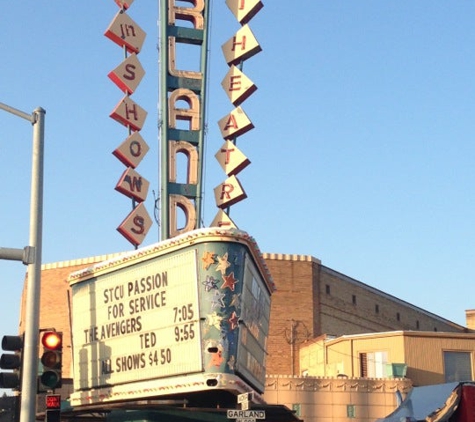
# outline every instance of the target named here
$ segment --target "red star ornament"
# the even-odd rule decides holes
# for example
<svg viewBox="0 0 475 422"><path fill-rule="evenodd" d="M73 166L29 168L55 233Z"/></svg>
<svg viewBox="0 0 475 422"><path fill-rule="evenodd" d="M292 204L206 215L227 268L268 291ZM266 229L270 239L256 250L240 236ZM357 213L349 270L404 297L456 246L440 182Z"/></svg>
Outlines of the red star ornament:
<svg viewBox="0 0 475 422"><path fill-rule="evenodd" d="M231 316L228 320L228 321L230 325L231 330L233 330L237 328L239 321L239 319L235 311L234 313L234 310Z"/></svg>
<svg viewBox="0 0 475 422"><path fill-rule="evenodd" d="M227 288L228 288L232 291L236 290L235 289L235 284L239 282L238 281L234 276L234 272L231 272L230 275L227 276L223 275L224 282L222 286L221 287L222 289Z"/></svg>

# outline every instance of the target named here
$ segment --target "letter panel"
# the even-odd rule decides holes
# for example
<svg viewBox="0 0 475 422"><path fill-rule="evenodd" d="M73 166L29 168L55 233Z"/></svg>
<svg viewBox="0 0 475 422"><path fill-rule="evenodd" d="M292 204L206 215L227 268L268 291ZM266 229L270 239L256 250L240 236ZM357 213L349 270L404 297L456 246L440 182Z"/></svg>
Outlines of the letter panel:
<svg viewBox="0 0 475 422"><path fill-rule="evenodd" d="M175 26L176 24L176 20L184 20L192 23L194 28L195 29L202 30L204 27L204 20L203 13L205 5L204 0L182 0L183 2L187 2L194 5L192 8L178 7L177 8L175 0L168 0L168 24Z"/></svg>
<svg viewBox="0 0 475 422"><path fill-rule="evenodd" d="M177 177L177 154L182 153L187 159L187 168L186 183L196 185L198 182L198 152L196 148L188 142L182 141L169 141L169 182L176 183Z"/></svg>
<svg viewBox="0 0 475 422"><path fill-rule="evenodd" d="M117 67L108 74L108 77L124 92L128 94L132 94L136 89L145 75L145 72L137 57L136 53L133 53Z"/></svg>
<svg viewBox="0 0 475 422"><path fill-rule="evenodd" d="M136 246L140 245L145 238L152 224L152 221L144 205L144 203L140 203L126 218L117 229L129 242Z"/></svg>
<svg viewBox="0 0 475 422"><path fill-rule="evenodd" d="M121 161L125 165L128 167L136 168L142 160L149 150L149 146L138 131L134 132L122 142L117 149L113 151L113 155Z"/></svg>
<svg viewBox="0 0 475 422"><path fill-rule="evenodd" d="M121 47L125 47L129 53L138 53L140 52L144 42L146 34L125 12L119 11L116 15L104 34L105 36Z"/></svg>
<svg viewBox="0 0 475 422"><path fill-rule="evenodd" d="M193 203L187 198L181 195L169 195L169 219L170 223L169 227L170 237L174 237L180 234L194 230L196 227L197 220L196 217L196 211ZM185 222L184 227L178 228L178 207L183 211L185 218Z"/></svg>

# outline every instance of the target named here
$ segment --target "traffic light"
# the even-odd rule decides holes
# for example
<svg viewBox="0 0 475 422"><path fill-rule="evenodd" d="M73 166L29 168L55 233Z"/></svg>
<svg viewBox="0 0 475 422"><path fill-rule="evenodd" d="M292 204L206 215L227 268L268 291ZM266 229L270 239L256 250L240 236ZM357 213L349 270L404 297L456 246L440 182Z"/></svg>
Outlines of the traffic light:
<svg viewBox="0 0 475 422"><path fill-rule="evenodd" d="M21 385L21 372L22 360L23 338L22 336L3 336L2 341L2 350L16 353L5 353L0 356L0 369L11 370L14 372L4 372L0 373L0 388L13 389L20 389Z"/></svg>
<svg viewBox="0 0 475 422"><path fill-rule="evenodd" d="M62 383L62 376L61 372L62 366L62 333L54 331L45 331L40 333L41 337L42 354L41 355L40 361L42 365L42 369L39 376L38 390L42 392L56 389L61 387Z"/></svg>

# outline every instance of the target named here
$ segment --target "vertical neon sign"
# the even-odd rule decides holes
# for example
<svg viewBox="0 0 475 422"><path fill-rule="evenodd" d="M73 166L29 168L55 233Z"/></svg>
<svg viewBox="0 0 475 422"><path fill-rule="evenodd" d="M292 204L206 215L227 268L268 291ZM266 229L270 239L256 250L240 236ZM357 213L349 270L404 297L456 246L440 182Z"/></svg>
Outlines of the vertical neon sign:
<svg viewBox="0 0 475 422"><path fill-rule="evenodd" d="M191 7L179 7L176 0L160 0L160 118L161 170L160 174L161 186L161 236L163 240L200 227L201 215L202 171L205 115L205 103L207 72L207 49L209 8L207 0L182 0L178 3L189 3ZM182 157L187 164L184 170L178 164ZM189 57L198 57L195 62ZM184 219L179 218L180 211Z"/></svg>

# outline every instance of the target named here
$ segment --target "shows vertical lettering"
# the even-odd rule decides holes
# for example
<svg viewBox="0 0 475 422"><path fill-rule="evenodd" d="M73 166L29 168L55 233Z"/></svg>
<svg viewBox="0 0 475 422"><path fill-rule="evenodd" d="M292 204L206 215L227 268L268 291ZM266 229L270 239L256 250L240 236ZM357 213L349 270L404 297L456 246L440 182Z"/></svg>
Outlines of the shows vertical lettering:
<svg viewBox="0 0 475 422"><path fill-rule="evenodd" d="M128 175L124 177L124 181L128 183L130 191L133 192L138 191L136 192L141 192L143 183L142 178L143 177L136 177L134 176L132 177Z"/></svg>
<svg viewBox="0 0 475 422"><path fill-rule="evenodd" d="M132 114L135 121L139 120L138 113L137 109L136 104L132 104L132 106L133 107L129 108L129 105L126 101L125 105L126 119L129 120L130 120L131 113Z"/></svg>
<svg viewBox="0 0 475 422"><path fill-rule="evenodd" d="M134 157L138 157L140 156L142 152L142 148L140 142L139 142L135 140L131 142L129 146L129 150L130 154Z"/></svg>
<svg viewBox="0 0 475 422"><path fill-rule="evenodd" d="M120 25L122 37L125 39L127 37L131 37L129 36L136 37L135 28L133 25L128 25L122 24Z"/></svg>
<svg viewBox="0 0 475 422"><path fill-rule="evenodd" d="M136 70L136 66L132 64L127 64L125 67L125 71L127 72L123 74L124 79L131 80L135 80L136 75L135 70Z"/></svg>
<svg viewBox="0 0 475 422"><path fill-rule="evenodd" d="M134 233L140 235L144 233L145 229L145 220L142 216L138 215L134 217L133 222L135 227L132 227L131 230Z"/></svg>

